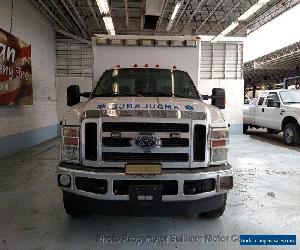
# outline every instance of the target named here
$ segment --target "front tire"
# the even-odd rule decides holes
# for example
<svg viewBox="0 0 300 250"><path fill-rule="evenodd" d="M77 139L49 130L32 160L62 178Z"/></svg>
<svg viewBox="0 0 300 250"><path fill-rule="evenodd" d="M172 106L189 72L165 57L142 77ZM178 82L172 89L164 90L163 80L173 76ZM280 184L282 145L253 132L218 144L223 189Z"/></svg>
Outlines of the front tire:
<svg viewBox="0 0 300 250"><path fill-rule="evenodd" d="M285 143L286 144L290 146L296 146L300 145L300 129L298 124L294 123L287 123L289 124L285 125L283 132L283 136Z"/></svg>
<svg viewBox="0 0 300 250"><path fill-rule="evenodd" d="M75 217L73 218L80 217L81 217L85 215L85 213L84 212L79 210L75 207L74 206L72 201L72 197L70 193L65 191L63 191L63 200L65 211L70 217Z"/></svg>

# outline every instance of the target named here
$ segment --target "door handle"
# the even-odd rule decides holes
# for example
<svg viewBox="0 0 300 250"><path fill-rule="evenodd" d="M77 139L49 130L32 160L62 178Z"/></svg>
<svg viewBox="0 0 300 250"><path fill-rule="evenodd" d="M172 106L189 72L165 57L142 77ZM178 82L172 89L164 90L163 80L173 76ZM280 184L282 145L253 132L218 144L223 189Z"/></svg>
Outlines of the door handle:
<svg viewBox="0 0 300 250"><path fill-rule="evenodd" d="M283 109L280 110L280 115L283 115L285 112L285 110Z"/></svg>

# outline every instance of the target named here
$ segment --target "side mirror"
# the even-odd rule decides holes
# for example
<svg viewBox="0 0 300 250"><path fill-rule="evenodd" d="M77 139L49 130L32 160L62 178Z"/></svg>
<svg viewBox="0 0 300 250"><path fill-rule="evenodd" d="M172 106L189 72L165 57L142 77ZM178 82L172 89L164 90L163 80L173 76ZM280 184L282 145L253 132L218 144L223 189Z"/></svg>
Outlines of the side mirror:
<svg viewBox="0 0 300 250"><path fill-rule="evenodd" d="M212 100L211 104L221 109L225 109L225 90L222 88L213 88L212 90L212 94L211 98Z"/></svg>
<svg viewBox="0 0 300 250"><path fill-rule="evenodd" d="M67 104L68 106L72 106L78 104L80 101L80 89L78 85L70 85L67 89Z"/></svg>
<svg viewBox="0 0 300 250"><path fill-rule="evenodd" d="M202 99L205 100L209 100L210 96L209 98L209 95L201 95Z"/></svg>

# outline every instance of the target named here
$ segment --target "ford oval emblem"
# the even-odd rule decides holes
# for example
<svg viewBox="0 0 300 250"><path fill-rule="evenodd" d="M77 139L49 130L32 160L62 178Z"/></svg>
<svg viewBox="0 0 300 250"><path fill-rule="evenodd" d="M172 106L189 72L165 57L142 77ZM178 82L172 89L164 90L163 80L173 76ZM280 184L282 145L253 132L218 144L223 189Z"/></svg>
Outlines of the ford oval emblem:
<svg viewBox="0 0 300 250"><path fill-rule="evenodd" d="M158 138L151 136L140 136L135 138L134 138L130 141L132 146L133 146L140 149L145 150L151 150L159 147L160 145L160 140Z"/></svg>

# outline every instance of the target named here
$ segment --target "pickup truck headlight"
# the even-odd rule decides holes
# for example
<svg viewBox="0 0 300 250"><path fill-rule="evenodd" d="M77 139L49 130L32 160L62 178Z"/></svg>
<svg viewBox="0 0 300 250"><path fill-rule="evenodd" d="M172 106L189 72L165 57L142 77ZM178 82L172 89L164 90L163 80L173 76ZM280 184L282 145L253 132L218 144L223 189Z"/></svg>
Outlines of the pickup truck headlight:
<svg viewBox="0 0 300 250"><path fill-rule="evenodd" d="M212 128L211 131L211 164L214 165L222 164L227 163L227 158L228 146L227 148L228 142L228 128Z"/></svg>
<svg viewBox="0 0 300 250"><path fill-rule="evenodd" d="M80 159L80 150L79 135L79 131L80 127L76 126L66 126L62 128L62 139L61 156L61 160L65 162L79 163Z"/></svg>

